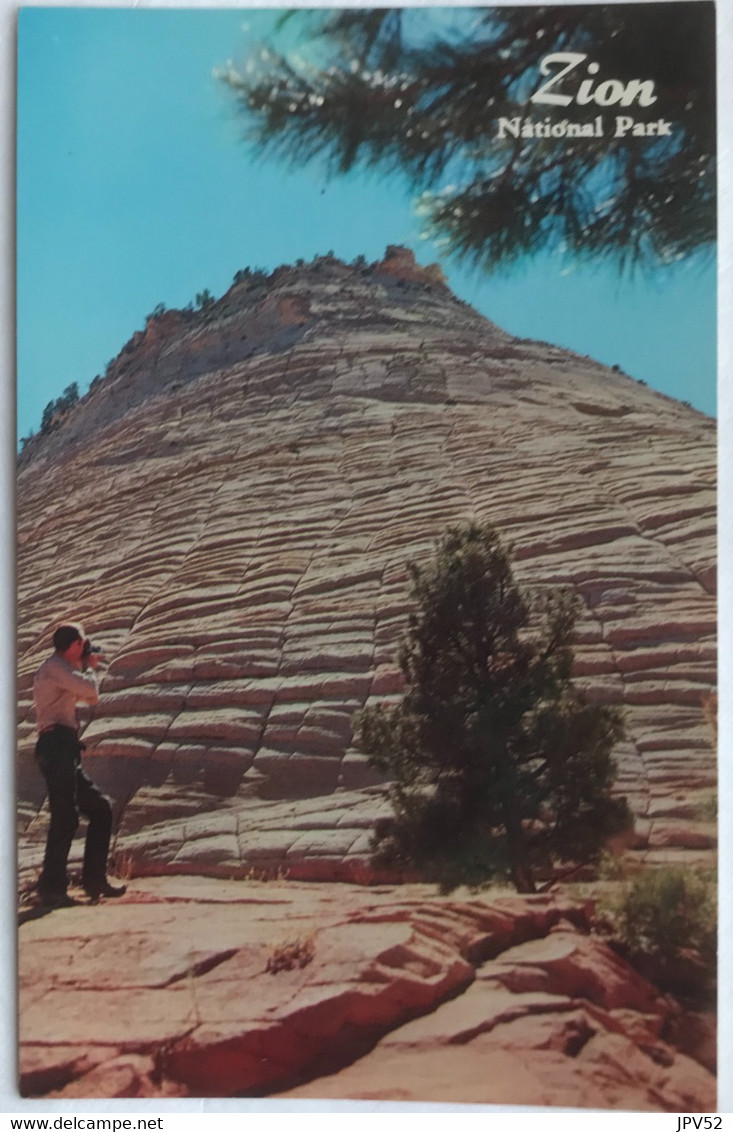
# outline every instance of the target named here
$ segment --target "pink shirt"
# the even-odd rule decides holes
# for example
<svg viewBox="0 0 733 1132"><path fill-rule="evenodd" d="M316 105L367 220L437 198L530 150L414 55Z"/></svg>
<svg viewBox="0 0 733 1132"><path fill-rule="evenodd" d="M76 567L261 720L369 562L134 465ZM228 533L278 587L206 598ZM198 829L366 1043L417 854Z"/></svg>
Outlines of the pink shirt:
<svg viewBox="0 0 733 1132"><path fill-rule="evenodd" d="M54 653L40 667L36 673L33 683L33 691L36 715L36 726L39 733L58 724L77 730L76 708L77 702L95 704L100 700L96 679L91 673L85 674L78 671L58 653Z"/></svg>

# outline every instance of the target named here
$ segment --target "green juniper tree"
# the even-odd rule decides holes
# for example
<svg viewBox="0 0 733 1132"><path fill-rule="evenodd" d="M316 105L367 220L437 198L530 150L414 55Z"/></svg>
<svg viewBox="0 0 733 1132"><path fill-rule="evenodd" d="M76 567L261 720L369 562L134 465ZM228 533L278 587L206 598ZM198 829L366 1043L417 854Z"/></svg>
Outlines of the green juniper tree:
<svg viewBox="0 0 733 1132"><path fill-rule="evenodd" d="M66 411L74 406L79 401L79 391L77 382L71 382L64 390L61 396L56 403L58 411Z"/></svg>
<svg viewBox="0 0 733 1132"><path fill-rule="evenodd" d="M344 173L357 166L405 172L416 189L425 191L421 204L428 232L441 238L450 251L488 269L545 249L611 259L622 267L673 262L711 244L715 237L715 120L714 5L706 2L657 3L466 9L381 8L289 13L284 33L297 40L297 50L277 52L278 35L241 74L230 67L220 73L244 115L251 141L295 165L324 157L333 172ZM653 81L656 101L648 106L609 106L603 136L576 138L498 137L499 116L528 116L541 120L593 123L606 103L565 106L532 105L529 99L543 81L539 66L548 53L570 51L586 57L564 87L574 95L590 64L599 64L593 84ZM645 137L614 134L617 110L645 123L664 118L673 123L669 134Z"/></svg>
<svg viewBox="0 0 733 1132"><path fill-rule="evenodd" d="M75 406L79 399L78 382L73 382L66 387L60 397L47 403L43 411L40 429L41 434L46 434L53 430L56 418L62 415Z"/></svg>
<svg viewBox="0 0 733 1132"><path fill-rule="evenodd" d="M610 796L616 768L610 752L623 731L619 709L583 701L571 684L572 651L569 644L577 613L577 600L560 590L545 596L543 609L533 618L532 604L513 579L509 556L492 527L473 524L449 529L429 567L411 566L413 611L399 659L406 687L401 703L368 707L358 718L360 741L374 765L393 779L390 791L395 818L378 834L379 860L411 866L446 892L463 883L478 887L493 878L510 877L518 891L534 892L536 874L560 862L582 863L597 859L607 838L630 822L625 800Z"/></svg>
<svg viewBox="0 0 733 1132"><path fill-rule="evenodd" d="M195 304L197 309L204 311L206 311L215 305L215 299L207 287L202 291L197 293L195 297Z"/></svg>

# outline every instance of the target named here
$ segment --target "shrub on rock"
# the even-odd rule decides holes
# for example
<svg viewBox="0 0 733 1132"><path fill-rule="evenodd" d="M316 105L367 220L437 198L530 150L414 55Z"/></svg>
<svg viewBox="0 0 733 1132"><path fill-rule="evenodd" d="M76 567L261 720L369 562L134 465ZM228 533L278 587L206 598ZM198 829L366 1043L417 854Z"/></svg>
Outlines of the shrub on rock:
<svg viewBox="0 0 733 1132"><path fill-rule="evenodd" d="M536 874L561 862L579 863L597 860L608 837L629 823L626 801L610 796L616 768L610 752L624 730L618 708L583 701L570 682L573 655L570 644L579 601L564 591L551 591L537 609L514 581L509 556L492 526L472 524L447 530L429 567L411 566L413 611L399 659L406 686L401 703L369 707L357 718L361 744L376 767L390 776L394 820L376 833L379 863L407 865L448 892L460 884L480 886L495 878L510 877L518 891L534 892Z"/></svg>
<svg viewBox="0 0 733 1132"><path fill-rule="evenodd" d="M683 865L644 870L624 887L621 893L609 906L607 914L614 935L630 958L656 978L659 983L698 984L711 981L715 976L717 938L715 885L708 879Z"/></svg>

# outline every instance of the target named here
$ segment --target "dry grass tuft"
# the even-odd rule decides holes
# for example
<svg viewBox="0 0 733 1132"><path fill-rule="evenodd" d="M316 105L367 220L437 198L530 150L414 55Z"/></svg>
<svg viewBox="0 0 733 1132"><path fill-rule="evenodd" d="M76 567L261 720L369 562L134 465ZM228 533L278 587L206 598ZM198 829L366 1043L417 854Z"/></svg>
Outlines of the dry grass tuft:
<svg viewBox="0 0 733 1132"><path fill-rule="evenodd" d="M314 959L315 951L314 935L296 937L276 946L268 959L265 970L269 973L274 974L282 970L291 970L297 968L303 968Z"/></svg>

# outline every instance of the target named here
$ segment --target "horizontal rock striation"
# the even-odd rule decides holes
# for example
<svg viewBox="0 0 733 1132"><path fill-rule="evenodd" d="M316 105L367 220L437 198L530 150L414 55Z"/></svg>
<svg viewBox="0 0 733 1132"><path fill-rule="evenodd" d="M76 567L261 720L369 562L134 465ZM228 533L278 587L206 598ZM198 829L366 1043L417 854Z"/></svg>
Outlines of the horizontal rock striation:
<svg viewBox="0 0 733 1132"><path fill-rule="evenodd" d="M689 1026L683 1013L587 930L586 909L559 898L498 896L462 899L436 898L425 886L381 887L368 892L346 885L209 881L198 878L140 880L116 905L78 907L26 922L20 930L21 1090L24 1096L66 1099L97 1097L257 1096L272 1095L609 1107L633 1111L706 1112L715 1109L715 1082L689 1035L682 1053L672 1037Z"/></svg>
<svg viewBox="0 0 733 1132"><path fill-rule="evenodd" d="M31 876L45 831L44 786L33 764L32 678L59 620L80 620L108 654L101 704L86 717L84 735L91 772L116 803L118 852L140 872L162 868L244 876L251 868L356 876L368 863L367 827L379 810L378 779L352 741L355 710L401 690L395 655L407 616L407 561L426 559L447 524L466 519L490 520L513 545L517 574L526 585L570 585L584 601L577 637L576 680L589 696L624 707L629 736L618 748L619 781L638 818L632 846L653 861L708 859L716 840L711 808L717 773L707 709L715 683L715 432L712 420L616 371L549 344L512 338L455 298L436 273L418 267L407 253L392 248L384 262L358 271L329 258L238 283L210 309L196 314L170 311L148 323L52 434L32 440L21 459L18 490L19 784L24 866Z"/></svg>

